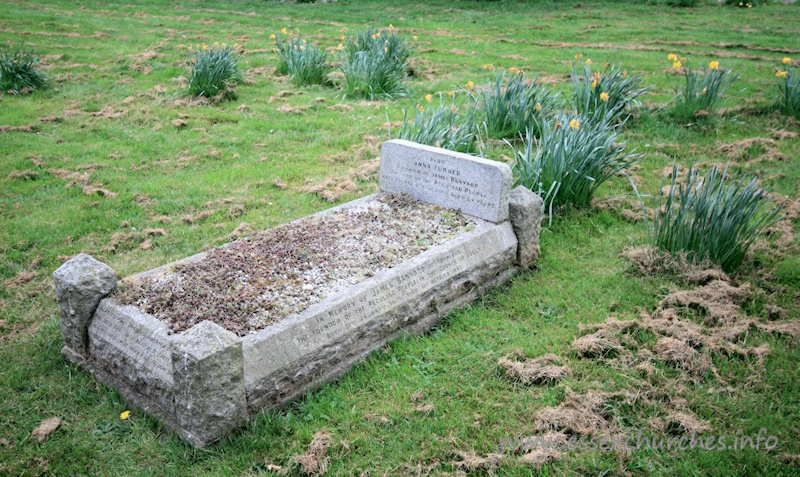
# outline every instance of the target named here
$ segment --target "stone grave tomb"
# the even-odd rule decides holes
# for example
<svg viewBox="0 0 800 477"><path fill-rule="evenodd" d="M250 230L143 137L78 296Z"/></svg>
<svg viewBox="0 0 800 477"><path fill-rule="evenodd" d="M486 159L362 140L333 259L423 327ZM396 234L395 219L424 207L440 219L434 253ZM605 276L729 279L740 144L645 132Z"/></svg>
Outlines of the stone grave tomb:
<svg viewBox="0 0 800 477"><path fill-rule="evenodd" d="M53 273L65 345L61 353L122 395L127 402L154 416L185 439L200 447L215 441L262 410L280 406L337 377L375 349L404 334L422 334L456 308L469 303L491 288L507 281L520 269L531 266L538 257L542 199L524 187L511 190L512 173L506 164L401 140L392 140L382 144L379 192L264 232L264 239L246 238L119 281L114 270L86 254L76 255ZM213 296L198 297L193 272L228 260L245 260L243 267L258 263L259 269L225 271L237 283L220 288L234 298L222 312ZM294 237L288 260L306 260L304 273L273 274L269 267L284 263L260 253L289 236ZM386 251L378 241L369 252L369 267L351 249L369 241L375 224L391 223L378 231L386 235ZM337 227L340 221L351 221L365 236L350 240L347 229ZM303 244L304 230L317 230L317 244ZM181 293L201 301L180 305ZM403 233L418 226L419 233L405 239ZM436 232L427 231L427 221L432 219ZM318 266L317 259L333 265L328 269ZM205 284L209 287L221 286L220 279ZM353 276L334 276L343 270ZM120 290L136 291L128 297Z"/></svg>

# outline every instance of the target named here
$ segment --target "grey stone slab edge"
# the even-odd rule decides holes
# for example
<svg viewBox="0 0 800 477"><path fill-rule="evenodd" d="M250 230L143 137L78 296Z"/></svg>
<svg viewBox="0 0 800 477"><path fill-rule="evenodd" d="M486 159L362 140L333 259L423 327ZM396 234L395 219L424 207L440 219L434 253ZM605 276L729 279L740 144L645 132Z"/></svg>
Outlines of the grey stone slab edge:
<svg viewBox="0 0 800 477"><path fill-rule="evenodd" d="M175 416L153 400L142 394L94 361L91 357L86 357L65 346L61 350L62 355L71 362L93 375L96 379L110 388L117 391L126 403L130 406L139 409L156 418L168 429L195 446L202 447L209 443L200 439L190 431L180 426Z"/></svg>

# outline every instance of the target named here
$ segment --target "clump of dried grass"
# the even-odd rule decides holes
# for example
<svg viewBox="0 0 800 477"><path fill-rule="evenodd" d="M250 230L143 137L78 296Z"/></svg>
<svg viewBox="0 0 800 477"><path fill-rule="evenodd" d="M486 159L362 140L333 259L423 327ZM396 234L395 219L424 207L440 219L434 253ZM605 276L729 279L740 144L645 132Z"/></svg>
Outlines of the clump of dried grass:
<svg viewBox="0 0 800 477"><path fill-rule="evenodd" d="M553 354L547 354L534 359L520 361L512 358L525 358L519 353L510 357L503 357L498 361L498 365L504 368L507 376L524 384L531 384L538 385L556 382L571 375L571 369L557 356Z"/></svg>

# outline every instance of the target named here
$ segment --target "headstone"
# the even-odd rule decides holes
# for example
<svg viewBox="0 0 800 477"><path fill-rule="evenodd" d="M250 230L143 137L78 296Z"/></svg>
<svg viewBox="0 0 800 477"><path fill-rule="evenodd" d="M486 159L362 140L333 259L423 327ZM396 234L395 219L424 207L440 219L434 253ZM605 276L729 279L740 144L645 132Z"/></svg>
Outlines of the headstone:
<svg viewBox="0 0 800 477"><path fill-rule="evenodd" d="M419 200L459 210L464 213L496 223L502 222L508 218L508 196L512 182L511 168L506 164L443 149L423 145L403 140L392 140L383 143L381 150L380 185L382 191L393 193L405 193Z"/></svg>

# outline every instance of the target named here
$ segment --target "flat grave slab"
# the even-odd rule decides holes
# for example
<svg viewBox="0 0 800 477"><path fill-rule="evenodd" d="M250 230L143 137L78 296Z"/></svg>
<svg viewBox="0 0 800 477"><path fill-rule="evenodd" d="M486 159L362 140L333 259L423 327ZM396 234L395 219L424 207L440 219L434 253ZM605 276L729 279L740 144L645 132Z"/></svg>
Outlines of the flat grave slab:
<svg viewBox="0 0 800 477"><path fill-rule="evenodd" d="M82 253L54 272L65 344L62 354L96 375L99 380L118 390L126 400L156 417L187 440L199 446L210 444L266 408L278 407L347 371L354 363L401 334L424 332L453 310L468 303L536 261L542 200L526 189L511 190L510 169L504 164L402 141L389 141L382 146L380 192L117 282L113 269ZM426 177L427 163L435 173Z"/></svg>

